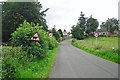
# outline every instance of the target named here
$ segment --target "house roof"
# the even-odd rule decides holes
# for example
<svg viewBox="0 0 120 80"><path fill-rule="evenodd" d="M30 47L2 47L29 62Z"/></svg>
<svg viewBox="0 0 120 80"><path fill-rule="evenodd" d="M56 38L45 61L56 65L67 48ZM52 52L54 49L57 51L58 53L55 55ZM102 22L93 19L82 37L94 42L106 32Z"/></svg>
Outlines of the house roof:
<svg viewBox="0 0 120 80"><path fill-rule="evenodd" d="M106 32L108 31L104 28L103 28L96 30L96 32Z"/></svg>

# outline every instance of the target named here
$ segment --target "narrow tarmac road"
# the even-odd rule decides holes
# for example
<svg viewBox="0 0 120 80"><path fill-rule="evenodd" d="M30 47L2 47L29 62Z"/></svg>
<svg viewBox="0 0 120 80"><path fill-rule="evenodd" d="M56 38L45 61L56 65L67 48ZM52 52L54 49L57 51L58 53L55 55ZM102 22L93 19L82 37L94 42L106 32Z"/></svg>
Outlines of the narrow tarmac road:
<svg viewBox="0 0 120 80"><path fill-rule="evenodd" d="M59 53L57 55L52 71L51 70L50 78L118 78L118 64L106 60L90 54L90 53L85 52L71 45L71 40L68 40L61 43L61 44Z"/></svg>

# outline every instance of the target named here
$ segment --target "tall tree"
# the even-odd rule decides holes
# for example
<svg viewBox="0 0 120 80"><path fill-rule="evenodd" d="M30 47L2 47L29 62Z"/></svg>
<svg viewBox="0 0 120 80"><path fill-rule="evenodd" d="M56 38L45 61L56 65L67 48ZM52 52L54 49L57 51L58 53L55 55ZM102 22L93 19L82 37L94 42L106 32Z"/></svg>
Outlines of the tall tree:
<svg viewBox="0 0 120 80"><path fill-rule="evenodd" d="M55 25L53 29L52 27L52 32L54 37L55 37L58 42L60 38L61 37L59 32L56 30Z"/></svg>
<svg viewBox="0 0 120 80"><path fill-rule="evenodd" d="M110 18L112 19L108 18L108 21L107 19L103 27L108 31L108 32L113 33L114 31L119 29L119 21L115 18Z"/></svg>
<svg viewBox="0 0 120 80"><path fill-rule="evenodd" d="M82 13L84 12L81 12L80 17L79 17L77 25L78 25L83 32L81 33L84 33L86 25L86 17L83 17L86 15Z"/></svg>
<svg viewBox="0 0 120 80"><path fill-rule="evenodd" d="M92 16L92 14L88 20L87 18L86 29L86 33L89 35L93 35L93 32L96 31L97 27L98 29L99 24L98 20L93 18Z"/></svg>
<svg viewBox="0 0 120 80"><path fill-rule="evenodd" d="M100 26L100 28L104 28L105 26L105 22L102 22Z"/></svg>
<svg viewBox="0 0 120 80"><path fill-rule="evenodd" d="M84 34L86 26L86 18L84 17L85 13L84 15L82 11L78 20L78 23L74 26L72 26L72 28L71 32L73 37L77 39L84 39Z"/></svg>
<svg viewBox="0 0 120 80"><path fill-rule="evenodd" d="M74 26L73 24L71 31L73 39L74 38L79 39L79 40L84 38L83 32L79 27L78 25Z"/></svg>
<svg viewBox="0 0 120 80"><path fill-rule="evenodd" d="M46 16L45 13L47 10L47 9L42 11L42 6L40 2L35 1L33 2L4 2L2 5L2 27L3 25L2 29L2 33L3 33L2 37L3 41L8 41L8 40L11 36L10 34L14 31L15 31L18 26L25 20L29 22L34 22L35 24L39 23L39 25L43 26L43 29L46 30L47 30L47 26L46 21L44 17Z"/></svg>

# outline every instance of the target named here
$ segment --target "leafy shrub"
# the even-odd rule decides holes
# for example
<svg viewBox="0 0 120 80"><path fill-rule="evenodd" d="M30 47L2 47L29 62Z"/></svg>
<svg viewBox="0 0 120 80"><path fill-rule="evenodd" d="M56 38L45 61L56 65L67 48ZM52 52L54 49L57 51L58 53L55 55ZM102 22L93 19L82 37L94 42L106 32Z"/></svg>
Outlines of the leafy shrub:
<svg viewBox="0 0 120 80"><path fill-rule="evenodd" d="M18 66L19 67L20 67L19 58L19 57L22 53L20 52L22 52L22 48L18 47L13 47L15 48L11 47L4 47L3 45L2 50L2 55L3 53L2 58L2 77L3 79L10 78L15 78L19 76Z"/></svg>
<svg viewBox="0 0 120 80"><path fill-rule="evenodd" d="M22 51L24 50L20 47L11 47L3 46L2 49L2 55L3 53L2 58L2 79L5 79L6 80L7 77L7 79L8 80L8 78L48 78L49 74L53 64L56 54L57 53L59 48L57 47L52 50L48 50L47 54L46 54L45 58L43 58L39 60L40 59L35 59L31 61L30 62L31 58L28 58L25 51Z"/></svg>
<svg viewBox="0 0 120 80"><path fill-rule="evenodd" d="M53 37L51 37L49 41L49 50L53 50L54 48L58 46L58 44L55 38Z"/></svg>
<svg viewBox="0 0 120 80"><path fill-rule="evenodd" d="M31 24L25 21L24 22L24 23L19 26L13 34L12 32L12 42L13 46L22 46L22 47L26 52L27 50L27 52L30 57L31 53L34 57L38 57L38 58L46 56L45 55L45 54L47 51L49 47L49 37L47 33L43 30L42 31L42 26L34 25L36 24L32 23ZM36 32L38 32L38 34L40 37L40 42L34 42L30 41L31 36Z"/></svg>
<svg viewBox="0 0 120 80"><path fill-rule="evenodd" d="M15 61L10 58L5 58L4 60L3 58L2 65L3 63L2 68L2 78L13 78L17 77L19 73L18 72L16 69L16 65L12 63L15 63Z"/></svg>

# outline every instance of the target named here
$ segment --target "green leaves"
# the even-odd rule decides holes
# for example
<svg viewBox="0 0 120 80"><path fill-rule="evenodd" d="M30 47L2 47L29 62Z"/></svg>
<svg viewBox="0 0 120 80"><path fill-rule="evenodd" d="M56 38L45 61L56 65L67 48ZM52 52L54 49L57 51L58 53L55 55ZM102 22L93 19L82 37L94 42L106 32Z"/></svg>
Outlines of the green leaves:
<svg viewBox="0 0 120 80"><path fill-rule="evenodd" d="M49 37L45 31L43 31L40 27L42 26L34 26L33 23L29 24L28 22L24 21L24 23L20 25L20 27L16 29L16 31L10 35L12 35L12 40L13 46L22 46L22 48L26 51L28 51L26 52L30 55L31 54L39 58L44 56L47 51L49 46L48 47L49 42L48 44L49 40ZM40 37L40 42L31 42L30 39L35 32L38 32L38 34Z"/></svg>
<svg viewBox="0 0 120 80"><path fill-rule="evenodd" d="M15 31L18 26L26 20L29 22L34 22L36 24L40 23L39 24L39 26L43 26L43 28L41 29L47 30L48 26L47 28L46 19L43 17L45 17L45 13L41 11L42 9L42 4L41 6L40 2L35 1L33 2L4 2L2 5L2 21L3 19L2 24L2 30L4 34L3 35L3 41L8 41L9 38L11 38L10 34L14 31Z"/></svg>
<svg viewBox="0 0 120 80"><path fill-rule="evenodd" d="M78 23L76 25L72 26L72 30L71 30L73 38L80 39L84 39L84 35L85 29L86 25L85 27L86 22L86 18L85 18L83 13L81 12L80 16L78 20Z"/></svg>
<svg viewBox="0 0 120 80"><path fill-rule="evenodd" d="M113 18L109 19L109 17L107 21L106 19L106 22L102 24L101 23L101 28L105 28L108 32L113 33L114 33L115 30L118 30L119 26L118 28L119 24L118 26L119 22L116 18Z"/></svg>
<svg viewBox="0 0 120 80"><path fill-rule="evenodd" d="M52 50L47 51L46 55L47 56L41 59L34 59L34 60L32 59L31 61L32 55L29 59L27 56L25 51L23 51L21 47L9 47L3 46L2 49L2 54L5 54L2 60L2 78L48 78L49 76L50 71L52 67L51 64L52 66L55 59L57 51L58 53L59 48L57 47ZM38 44L39 43L35 44L38 45ZM13 53L14 55L14 56L12 55Z"/></svg>
<svg viewBox="0 0 120 80"><path fill-rule="evenodd" d="M93 35L92 32L95 32L99 25L99 24L98 20L91 17L87 20L86 27L87 25L86 33L89 35Z"/></svg>
<svg viewBox="0 0 120 80"><path fill-rule="evenodd" d="M2 48L3 55L3 59L2 63L3 67L3 72L2 70L3 75L2 78L20 78L48 78L49 73L51 68L52 62L53 64L53 60L55 57L56 52L57 54L58 48L58 44L55 38L53 37L50 38L47 33L43 30L42 31L41 26L31 24L25 21L23 21L25 22L18 27L15 32L11 34L12 36L12 40L13 46L11 47L6 47L6 46ZM30 41L31 36L36 32L38 32L38 34L40 37L40 42L38 42Z"/></svg>

